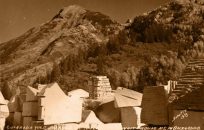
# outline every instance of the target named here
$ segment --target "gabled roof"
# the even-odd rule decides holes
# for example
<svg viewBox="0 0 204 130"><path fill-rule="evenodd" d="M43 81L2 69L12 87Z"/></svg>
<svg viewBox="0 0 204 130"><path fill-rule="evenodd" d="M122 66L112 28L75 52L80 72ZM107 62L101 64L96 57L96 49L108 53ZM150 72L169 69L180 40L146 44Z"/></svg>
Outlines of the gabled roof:
<svg viewBox="0 0 204 130"><path fill-rule="evenodd" d="M124 88L123 88L119 90L116 90L115 93L115 107L120 107L118 108L123 107L137 106L141 106L142 98L142 94L138 92L128 89Z"/></svg>
<svg viewBox="0 0 204 130"><path fill-rule="evenodd" d="M73 90L69 92L68 91L68 96L75 97L84 98L88 98L89 97L89 93L86 91L82 89L75 89L77 90Z"/></svg>
<svg viewBox="0 0 204 130"><path fill-rule="evenodd" d="M0 90L0 105L4 105L8 103L7 102L4 98L4 97L1 92Z"/></svg>

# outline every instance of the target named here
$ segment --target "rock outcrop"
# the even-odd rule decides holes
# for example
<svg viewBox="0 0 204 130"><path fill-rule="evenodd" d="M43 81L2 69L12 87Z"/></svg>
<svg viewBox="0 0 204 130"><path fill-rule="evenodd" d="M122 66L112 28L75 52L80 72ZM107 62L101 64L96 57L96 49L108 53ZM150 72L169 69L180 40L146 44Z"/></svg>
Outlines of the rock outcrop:
<svg viewBox="0 0 204 130"><path fill-rule="evenodd" d="M79 6L74 5L72 6L66 7L59 11L59 13L51 20L37 27L35 27L29 30L23 35L5 43L0 44L0 79L1 89L8 100L15 92L20 86L21 91L25 91L26 86L32 85L41 77L45 77L51 74L53 68L54 62L58 64L60 63L70 55L76 55L80 53L87 50L91 44L102 44L106 42L109 35L119 32L119 24L108 17L100 13L87 10Z"/></svg>

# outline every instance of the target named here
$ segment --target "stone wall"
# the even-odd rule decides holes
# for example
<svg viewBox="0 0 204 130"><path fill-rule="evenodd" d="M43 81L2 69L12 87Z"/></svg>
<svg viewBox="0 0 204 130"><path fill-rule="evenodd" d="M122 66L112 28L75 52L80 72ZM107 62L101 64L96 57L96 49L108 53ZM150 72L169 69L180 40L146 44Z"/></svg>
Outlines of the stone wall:
<svg viewBox="0 0 204 130"><path fill-rule="evenodd" d="M96 77L92 77L92 82L90 88L90 97L94 99L102 99L111 94L112 93L112 89L108 78L105 76L94 76Z"/></svg>

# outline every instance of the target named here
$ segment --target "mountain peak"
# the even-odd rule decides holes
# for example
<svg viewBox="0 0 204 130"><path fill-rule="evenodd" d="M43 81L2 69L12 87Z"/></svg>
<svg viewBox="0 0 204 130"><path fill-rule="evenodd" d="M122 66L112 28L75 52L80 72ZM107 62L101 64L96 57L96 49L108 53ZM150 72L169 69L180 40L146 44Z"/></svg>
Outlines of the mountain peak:
<svg viewBox="0 0 204 130"><path fill-rule="evenodd" d="M17 86L16 82L20 82L26 86L34 84L42 74L45 76L50 75L54 67L54 63L60 64L65 63L66 59L80 55L83 53L88 54L89 47L92 49L93 44L97 46L101 44L106 43L110 35L116 34L119 30L121 25L116 22L112 20L110 17L98 12L91 11L83 8L77 5L71 5L60 10L55 17L51 20L45 23L31 29L24 34L10 41L0 44L0 75L0 89L4 82L9 83L8 88L12 88ZM25 74L26 75L23 79L21 76ZM35 71L37 66L38 70L39 71ZM22 71L22 67L25 71ZM5 96L8 98L10 96Z"/></svg>
<svg viewBox="0 0 204 130"><path fill-rule="evenodd" d="M81 17L82 15L86 13L86 9L83 8L83 7L76 5L72 5L65 7L60 10L57 14L57 15L54 16L52 20L57 19L73 20L79 21L77 19Z"/></svg>
<svg viewBox="0 0 204 130"><path fill-rule="evenodd" d="M76 5L73 5L65 7L59 11L58 15L61 17L66 18L70 18L70 16L74 16L82 14L86 12L86 10L80 6Z"/></svg>

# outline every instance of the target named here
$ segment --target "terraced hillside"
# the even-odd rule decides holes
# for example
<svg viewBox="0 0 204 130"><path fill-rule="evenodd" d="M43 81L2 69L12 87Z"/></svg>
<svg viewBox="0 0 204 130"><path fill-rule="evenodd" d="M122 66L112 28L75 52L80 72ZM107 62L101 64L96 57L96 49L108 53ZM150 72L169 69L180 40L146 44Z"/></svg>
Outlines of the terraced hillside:
<svg viewBox="0 0 204 130"><path fill-rule="evenodd" d="M183 72L183 73L179 79L177 84L172 92L170 98L169 96L170 102L173 101L177 108L194 109L203 110L204 106L203 94L204 86L204 59L192 59L188 64L186 68Z"/></svg>

